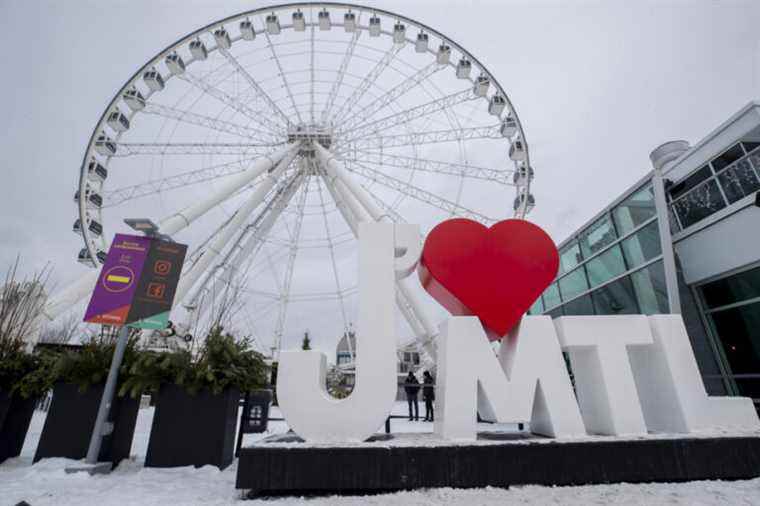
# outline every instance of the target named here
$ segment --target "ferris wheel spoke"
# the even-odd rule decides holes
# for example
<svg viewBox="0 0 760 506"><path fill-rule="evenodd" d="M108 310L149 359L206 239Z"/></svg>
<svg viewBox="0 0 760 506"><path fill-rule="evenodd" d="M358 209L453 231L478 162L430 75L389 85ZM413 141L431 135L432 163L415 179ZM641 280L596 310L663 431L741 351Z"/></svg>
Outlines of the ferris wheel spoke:
<svg viewBox="0 0 760 506"><path fill-rule="evenodd" d="M344 331L348 332L348 320L345 305L342 295L342 291L337 265L335 258L334 247L332 236L326 209L325 201L322 190L322 186L320 178L316 178L316 183L319 200L322 210L324 227L326 235L328 247L336 290L336 294L338 295L339 307L343 321ZM350 346L351 359L353 360L353 352Z"/></svg>
<svg viewBox="0 0 760 506"><path fill-rule="evenodd" d="M230 95L224 91L209 83L205 79L187 72L177 76L183 80L194 86L215 99L241 114L256 122L273 134L278 135L284 134L285 130L282 124L279 124L269 119L265 112L254 109L239 99Z"/></svg>
<svg viewBox="0 0 760 506"><path fill-rule="evenodd" d="M408 182L397 179L355 161L345 160L347 170L370 181L372 181L407 196L456 216L473 219L485 223L492 223L498 220L484 215L478 212L460 205L414 185Z"/></svg>
<svg viewBox="0 0 760 506"><path fill-rule="evenodd" d="M297 106L292 92L287 79L286 75L276 51L275 50L268 32L264 32L267 42L267 43L283 82L284 87L289 97L298 119L299 123L303 122L300 112ZM288 119L288 125L292 124Z"/></svg>
<svg viewBox="0 0 760 506"><path fill-rule="evenodd" d="M311 123L315 124L315 33L314 35L315 27L314 23L311 23L310 28L310 50L309 54L310 64L310 115ZM310 17L313 17L313 8L310 12Z"/></svg>
<svg viewBox="0 0 760 506"><path fill-rule="evenodd" d="M138 155L206 155L210 154L227 155L262 155L271 150L266 148L275 148L279 146L283 146L288 143L284 141L276 143L173 143L126 143L114 142L116 149L115 157L124 157Z"/></svg>
<svg viewBox="0 0 760 506"><path fill-rule="evenodd" d="M321 122L325 124L332 110L339 89L343 83L346 71L352 57L359 37L362 32L361 30L356 30L353 35L347 47L344 55L337 72L337 78L334 80L323 110L321 114Z"/></svg>
<svg viewBox="0 0 760 506"><path fill-rule="evenodd" d="M220 52L243 77L257 94L257 95L263 99L274 114L280 116L283 121L290 126L291 121L277 105L273 100L263 89L250 74L228 50L223 48L219 48ZM281 73L282 70L283 69L277 63Z"/></svg>
<svg viewBox="0 0 760 506"><path fill-rule="evenodd" d="M237 161L214 165L200 169L184 172L163 178L150 180L137 184L120 187L104 192L103 197L104 202L103 207L112 207L131 200L162 192L213 180L245 171L251 161L257 157L248 157Z"/></svg>
<svg viewBox="0 0 760 506"><path fill-rule="evenodd" d="M353 150L382 149L394 147L415 146L426 144L453 142L475 139L495 139L502 138L498 125L493 126L457 128L445 130L418 132L384 136L380 135L372 135L353 140L341 146L335 152L341 154Z"/></svg>
<svg viewBox="0 0 760 506"><path fill-rule="evenodd" d="M277 326L275 332L275 345L279 351L281 344L289 302L290 292L295 262L298 251L298 246L304 214L304 207L307 199L311 180L307 179L305 186L300 196L297 205L297 214L295 226L292 235L287 266L283 281Z"/></svg>
<svg viewBox="0 0 760 506"><path fill-rule="evenodd" d="M205 127L216 131L229 133L244 138L250 138L262 135L275 139L275 136L267 131L258 130L232 122L217 119L188 111L153 103L148 102L142 112L187 123Z"/></svg>
<svg viewBox="0 0 760 506"><path fill-rule="evenodd" d="M473 94L470 88L451 94L415 107L409 108L377 120L361 124L357 126L350 132L349 136L345 142L349 142L370 136L375 132L384 131L393 127L409 123L417 119L429 116L433 114L449 110L459 104L475 100L479 98Z"/></svg>
<svg viewBox="0 0 760 506"><path fill-rule="evenodd" d="M353 92L332 117L333 124L339 124L342 119L350 110L345 108L352 106L358 106L360 100L363 96L382 73L390 64L398 53L399 53L403 46L394 43L384 55L383 57L364 78L361 82L359 86L355 88Z"/></svg>
<svg viewBox="0 0 760 506"><path fill-rule="evenodd" d="M514 172L513 168L495 169L467 164L438 161L423 158L395 155L377 151L365 150L357 150L347 159L379 166L389 166L401 168L413 171L421 171L430 173L491 181L505 185L513 185L511 179Z"/></svg>
<svg viewBox="0 0 760 506"><path fill-rule="evenodd" d="M391 104L434 74L447 67L434 62L414 73L406 78L400 83L376 98L369 104L350 115L339 129L339 132L349 131L361 121L366 121L378 112Z"/></svg>

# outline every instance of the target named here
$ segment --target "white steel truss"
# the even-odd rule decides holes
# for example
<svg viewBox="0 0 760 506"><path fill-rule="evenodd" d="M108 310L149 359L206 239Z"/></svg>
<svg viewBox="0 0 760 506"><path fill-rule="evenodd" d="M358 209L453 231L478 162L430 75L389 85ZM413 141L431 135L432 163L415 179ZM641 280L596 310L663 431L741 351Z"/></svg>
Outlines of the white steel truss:
<svg viewBox="0 0 760 506"><path fill-rule="evenodd" d="M358 139L346 141L336 152L341 154L352 149L361 150L377 150L397 147L450 142L474 139L497 139L502 137L499 124L492 126L458 128L424 132L416 132L393 135L369 135Z"/></svg>
<svg viewBox="0 0 760 506"><path fill-rule="evenodd" d="M142 112L175 120L209 128L216 131L229 133L244 138L254 138L262 135L266 136L271 140L276 139L275 135L269 132L242 125L232 122L209 117L189 111L179 109L151 102L148 102Z"/></svg>
<svg viewBox="0 0 760 506"><path fill-rule="evenodd" d="M411 90L417 87L435 73L446 67L434 62L422 68L388 91L374 100L369 104L361 108L345 119L339 126L339 133L352 131L354 127L359 126L370 118L379 111L382 110Z"/></svg>

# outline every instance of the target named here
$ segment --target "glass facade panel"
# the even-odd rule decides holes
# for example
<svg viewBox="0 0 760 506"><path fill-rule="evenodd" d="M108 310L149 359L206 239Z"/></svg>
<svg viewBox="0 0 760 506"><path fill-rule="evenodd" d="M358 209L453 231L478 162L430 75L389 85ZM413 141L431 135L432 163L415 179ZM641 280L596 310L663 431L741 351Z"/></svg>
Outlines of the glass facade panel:
<svg viewBox="0 0 760 506"><path fill-rule="evenodd" d="M633 268L660 255L661 251L659 236L658 224L656 220L641 229L634 235L622 241L622 245L628 267Z"/></svg>
<svg viewBox="0 0 760 506"><path fill-rule="evenodd" d="M711 316L717 333L721 340L726 358L733 374L745 374L760 373L760 302L713 312Z"/></svg>
<svg viewBox="0 0 760 506"><path fill-rule="evenodd" d="M682 198L673 203L673 207L677 215L682 226L685 228L697 222L726 207L726 204L721 194L716 181L713 179L696 188Z"/></svg>
<svg viewBox="0 0 760 506"><path fill-rule="evenodd" d="M673 200L686 193L691 189L695 187L712 176L713 173L708 165L706 165L699 169L688 177L677 183L672 185L668 188L668 192Z"/></svg>
<svg viewBox="0 0 760 506"><path fill-rule="evenodd" d="M617 229L619 235L623 235L631 231L651 218L656 214L653 189L651 185L648 185L629 197L613 210L613 215Z"/></svg>
<svg viewBox="0 0 760 506"><path fill-rule="evenodd" d="M614 242L617 237L613 224L609 216L605 215L582 232L579 238L580 247L584 258L588 258L602 249L606 246Z"/></svg>
<svg viewBox="0 0 760 506"><path fill-rule="evenodd" d="M588 274L589 284L593 287L603 283L623 273L626 269L622 254L619 245L614 246L586 263L586 267Z"/></svg>
<svg viewBox="0 0 760 506"><path fill-rule="evenodd" d="M560 304L561 300L558 287L556 281L546 289L543 294L544 303L545 309L549 309Z"/></svg>
<svg viewBox="0 0 760 506"><path fill-rule="evenodd" d="M530 308L528 312L528 314L534 315L538 315L543 313L544 309L542 298L539 295L539 297L533 304Z"/></svg>
<svg viewBox="0 0 760 506"><path fill-rule="evenodd" d="M760 150L757 150L751 154L748 158L753 166L755 170L757 175L760 176Z"/></svg>
<svg viewBox="0 0 760 506"><path fill-rule="evenodd" d="M669 309L666 284L664 270L662 261L659 261L631 274L631 279L633 283L640 309L643 314L661 314L668 313Z"/></svg>
<svg viewBox="0 0 760 506"><path fill-rule="evenodd" d="M589 294L577 298L563 305L564 315L594 315L594 309L591 297Z"/></svg>
<svg viewBox="0 0 760 506"><path fill-rule="evenodd" d="M760 266L752 269L702 285L701 289L705 303L708 308L716 308L755 298L760 297Z"/></svg>
<svg viewBox="0 0 760 506"><path fill-rule="evenodd" d="M625 314L639 314L639 310L632 282L629 277L625 277L609 284L591 293L596 314L604 315Z"/></svg>
<svg viewBox="0 0 760 506"><path fill-rule="evenodd" d="M560 316L563 316L563 308L560 306L546 313L552 318L556 318Z"/></svg>
<svg viewBox="0 0 760 506"><path fill-rule="evenodd" d="M760 188L760 182L748 160L745 159L730 167L718 175L718 179L729 202L733 203L748 195L752 194Z"/></svg>
<svg viewBox="0 0 760 506"><path fill-rule="evenodd" d="M588 290L589 287L584 268L582 266L560 278L559 283L560 292L563 300L568 300Z"/></svg>
<svg viewBox="0 0 760 506"><path fill-rule="evenodd" d="M564 246L560 252L560 272L563 273L568 272L578 265L582 260L579 244L575 243Z"/></svg>
<svg viewBox="0 0 760 506"><path fill-rule="evenodd" d="M713 170L717 173L743 156L744 156L744 152L740 144L738 143L733 146L717 157L712 162Z"/></svg>

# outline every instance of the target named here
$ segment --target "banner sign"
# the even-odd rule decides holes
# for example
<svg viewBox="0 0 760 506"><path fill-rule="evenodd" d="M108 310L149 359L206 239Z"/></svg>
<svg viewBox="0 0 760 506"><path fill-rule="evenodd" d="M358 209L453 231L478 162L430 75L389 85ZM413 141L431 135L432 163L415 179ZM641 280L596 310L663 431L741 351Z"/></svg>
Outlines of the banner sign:
<svg viewBox="0 0 760 506"><path fill-rule="evenodd" d="M145 329L162 329L167 326L170 313L186 252L188 246L143 236L116 234L100 274L85 315L84 322L121 326L125 325Z"/></svg>

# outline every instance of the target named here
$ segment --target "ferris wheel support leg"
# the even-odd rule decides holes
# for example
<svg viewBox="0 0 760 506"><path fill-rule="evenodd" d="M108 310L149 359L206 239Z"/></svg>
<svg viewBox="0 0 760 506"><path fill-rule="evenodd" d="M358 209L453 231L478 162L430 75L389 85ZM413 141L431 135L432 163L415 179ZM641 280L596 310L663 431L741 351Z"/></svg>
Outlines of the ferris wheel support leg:
<svg viewBox="0 0 760 506"><path fill-rule="evenodd" d="M204 200L187 207L181 211L170 216L160 222L160 230L162 234L171 235L177 233L189 225L196 219L217 205L231 196L234 192L248 184L264 172L269 170L287 155L293 154L299 145L290 144L256 161L249 169L234 176L228 180L213 194ZM91 294L97 281L99 274L98 269L92 269L81 277L53 296L46 302L41 316L51 321L70 308Z"/></svg>
<svg viewBox="0 0 760 506"><path fill-rule="evenodd" d="M226 246L233 236L240 231L252 212L262 203L266 196L276 183L278 178L296 155L296 150L291 150L269 173L265 179L256 189L254 193L238 211L229 223L207 248L205 252L191 269L181 276L175 295L175 302L183 302L193 286Z"/></svg>
<svg viewBox="0 0 760 506"><path fill-rule="evenodd" d="M315 148L316 154L322 164L325 168L329 176L339 181L341 186L347 190L362 206L374 221L379 221L384 217L390 219L371 198L363 188L359 185L349 176L345 170L329 152L319 144L315 144ZM437 334L437 329L430 319L426 317L419 301L417 301L415 295L403 283L399 283L401 292L408 300L413 312L417 315L424 327L429 336Z"/></svg>
<svg viewBox="0 0 760 506"><path fill-rule="evenodd" d="M210 305L199 306L201 301L208 286L217 272L222 271L220 277L226 286L231 286L233 279L234 273L239 271L242 263L254 253L292 198L303 179L303 175L296 175L282 189L281 194L276 195L253 221L254 231L245 237L245 229L222 260L212 269L210 269L206 276L194 291L187 304L188 314L186 321L180 324L180 329L189 329L191 321L203 318Z"/></svg>
<svg viewBox="0 0 760 506"><path fill-rule="evenodd" d="M356 205L355 199L361 202L366 201L370 207L363 207L375 221L380 220L384 216L380 210L359 186L348 177L340 166L329 154L325 149L319 146L317 156L326 172L325 183L339 210L353 232L357 229L357 222L367 218L361 208L352 214L363 217L358 220L354 219L346 209ZM432 341L437 332L435 326L422 310L421 305L410 290L403 280L397 280L397 294L396 299L397 305L413 331L422 353L427 358L426 362L432 367L435 360L435 351ZM351 191L352 186L364 198L362 199Z"/></svg>

